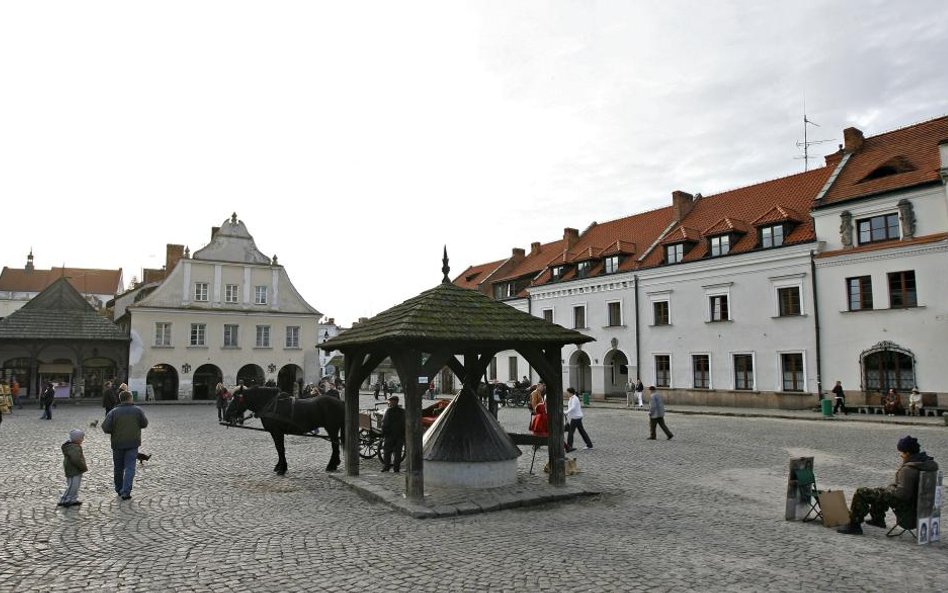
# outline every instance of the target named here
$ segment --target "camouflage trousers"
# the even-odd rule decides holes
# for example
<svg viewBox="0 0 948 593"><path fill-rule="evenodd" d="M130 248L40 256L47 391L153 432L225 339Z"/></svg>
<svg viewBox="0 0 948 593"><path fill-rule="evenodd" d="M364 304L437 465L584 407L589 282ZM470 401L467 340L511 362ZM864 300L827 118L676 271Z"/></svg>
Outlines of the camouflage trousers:
<svg viewBox="0 0 948 593"><path fill-rule="evenodd" d="M890 488L876 487L862 487L857 489L853 497L850 510L850 523L858 524L863 522L868 513L873 523L884 524L887 509L892 508L898 518L907 510L911 510L911 505L894 496Z"/></svg>

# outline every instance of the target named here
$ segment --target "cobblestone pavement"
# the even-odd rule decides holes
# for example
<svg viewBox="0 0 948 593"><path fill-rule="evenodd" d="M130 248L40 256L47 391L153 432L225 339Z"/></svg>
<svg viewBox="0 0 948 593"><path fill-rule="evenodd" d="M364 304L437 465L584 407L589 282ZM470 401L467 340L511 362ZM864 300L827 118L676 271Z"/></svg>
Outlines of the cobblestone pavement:
<svg viewBox="0 0 948 593"><path fill-rule="evenodd" d="M848 501L857 485L883 485L891 481L899 461L894 442L910 432L948 470L948 428L931 422L916 425L669 413L667 420L675 440L647 441L647 416L643 412L602 406L588 408L585 423L596 448L575 452L582 472L567 481L603 494L568 502L441 519L415 519L364 498L323 472L330 450L328 442L288 436L289 473L281 478L271 472L276 456L267 433L220 428L212 405L151 405L143 450L155 455L138 474L131 501L120 501L112 491L109 437L88 424L102 416L101 408L60 404L50 421L40 421L38 409L18 410L0 425L0 531L0 592L67 591L204 591L676 591L779 592L946 591L948 543L917 547L908 537L886 539L884 530L868 527L863 537L846 536L817 524L784 521L788 458L813 454L820 488L844 489ZM90 469L83 481L80 508L62 509L55 506L64 484L59 446L73 426L88 430L85 450ZM500 409L501 423L521 433L528 423L526 409ZM531 460L527 446L519 465L525 473ZM362 465L365 474L379 471L377 460Z"/></svg>

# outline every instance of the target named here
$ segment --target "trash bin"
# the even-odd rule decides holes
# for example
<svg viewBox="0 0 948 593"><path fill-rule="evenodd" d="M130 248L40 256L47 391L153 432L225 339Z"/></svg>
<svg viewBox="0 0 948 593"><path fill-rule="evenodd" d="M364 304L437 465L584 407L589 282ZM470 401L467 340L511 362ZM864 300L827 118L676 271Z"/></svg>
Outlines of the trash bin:
<svg viewBox="0 0 948 593"><path fill-rule="evenodd" d="M133 401L137 401L138 399L138 394L137 390L134 390L132 391Z"/></svg>
<svg viewBox="0 0 948 593"><path fill-rule="evenodd" d="M582 396L583 398L583 404L588 406L590 402L590 393L588 392L583 392Z"/></svg>
<svg viewBox="0 0 948 593"><path fill-rule="evenodd" d="M829 417L833 416L833 412L832 408L834 403L829 399L827 398L822 400L821 399L822 415Z"/></svg>

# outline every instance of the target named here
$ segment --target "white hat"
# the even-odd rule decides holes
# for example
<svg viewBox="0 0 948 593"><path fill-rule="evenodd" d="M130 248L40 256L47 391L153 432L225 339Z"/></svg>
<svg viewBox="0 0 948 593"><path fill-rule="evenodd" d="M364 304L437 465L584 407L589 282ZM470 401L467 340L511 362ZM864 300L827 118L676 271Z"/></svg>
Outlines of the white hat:
<svg viewBox="0 0 948 593"><path fill-rule="evenodd" d="M74 429L69 432L69 438L71 442L75 442L79 440L84 438L85 434L82 430L78 429Z"/></svg>

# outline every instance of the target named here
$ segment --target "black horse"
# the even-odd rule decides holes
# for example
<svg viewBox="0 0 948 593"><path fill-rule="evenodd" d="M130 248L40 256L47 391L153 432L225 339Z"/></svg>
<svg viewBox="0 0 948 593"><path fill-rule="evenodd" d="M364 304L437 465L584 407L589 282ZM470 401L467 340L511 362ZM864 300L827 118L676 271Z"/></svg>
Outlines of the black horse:
<svg viewBox="0 0 948 593"><path fill-rule="evenodd" d="M278 462L274 468L276 474L283 475L287 472L287 463L285 455L285 434L303 435L321 427L327 431L332 445L332 454L325 471L335 471L340 463L340 442L344 437L344 405L340 399L325 395L320 395L313 398L301 399L280 392L277 388L259 387L237 389L225 411L225 421L232 422L243 417L246 410L250 410L261 419L263 428L270 433L278 454Z"/></svg>

